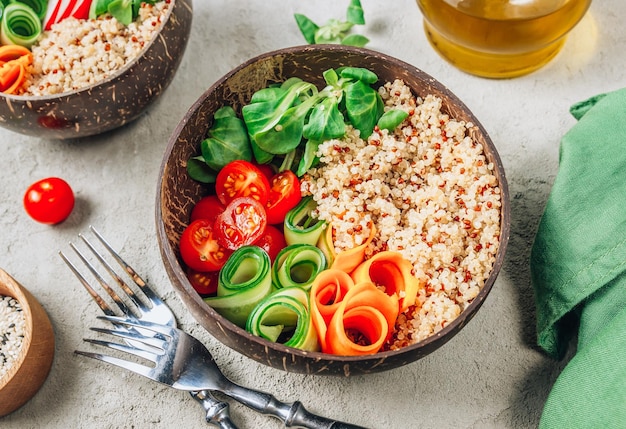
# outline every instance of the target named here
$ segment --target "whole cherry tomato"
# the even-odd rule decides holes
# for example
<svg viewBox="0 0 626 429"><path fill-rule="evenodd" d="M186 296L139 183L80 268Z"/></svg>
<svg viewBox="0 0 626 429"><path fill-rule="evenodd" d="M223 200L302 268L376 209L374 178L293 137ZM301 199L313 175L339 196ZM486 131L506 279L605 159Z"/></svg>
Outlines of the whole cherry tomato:
<svg viewBox="0 0 626 429"><path fill-rule="evenodd" d="M215 296L217 292L217 288L219 279L219 271L201 272L188 268L187 273L187 277L195 291L202 297Z"/></svg>
<svg viewBox="0 0 626 429"><path fill-rule="evenodd" d="M213 222L205 219L198 219L190 224L183 232L180 241L180 251L181 257L187 266L194 270L203 272L219 270L225 263L232 251L224 247L218 243L213 226Z"/></svg>
<svg viewBox="0 0 626 429"><path fill-rule="evenodd" d="M238 160L229 163L221 169L216 178L215 186L216 194L220 201L225 205L229 203L234 199L240 197L249 197L254 199L259 202L264 206L267 202L269 190L269 181L260 169L248 161L242 160Z"/></svg>
<svg viewBox="0 0 626 429"><path fill-rule="evenodd" d="M274 175L270 181L270 188L268 200L266 206L267 217L269 224L278 224L283 222L288 211L295 207L301 200L300 182L296 175L291 170L285 170Z"/></svg>
<svg viewBox="0 0 626 429"><path fill-rule="evenodd" d="M73 190L67 182L57 177L50 177L38 181L29 186L24 196L23 201L24 208L31 218L38 222L46 224L57 224L67 219L74 207L75 201Z"/></svg>
<svg viewBox="0 0 626 429"><path fill-rule="evenodd" d="M271 225L267 225L264 235L260 239L253 244L260 247L265 250L268 254L272 263L280 251L287 246L283 233L277 228Z"/></svg>
<svg viewBox="0 0 626 429"><path fill-rule="evenodd" d="M234 250L242 246L252 244L256 241L264 234L267 224L267 218L263 205L256 200L250 197L239 197L230 202L223 213L219 215L215 221L215 234L219 243L227 249Z"/></svg>
<svg viewBox="0 0 626 429"><path fill-rule="evenodd" d="M192 210L190 217L191 222L198 219L206 219L212 221L214 221L220 213L221 214L225 209L225 206L220 202L216 195L209 195L199 200L195 205Z"/></svg>

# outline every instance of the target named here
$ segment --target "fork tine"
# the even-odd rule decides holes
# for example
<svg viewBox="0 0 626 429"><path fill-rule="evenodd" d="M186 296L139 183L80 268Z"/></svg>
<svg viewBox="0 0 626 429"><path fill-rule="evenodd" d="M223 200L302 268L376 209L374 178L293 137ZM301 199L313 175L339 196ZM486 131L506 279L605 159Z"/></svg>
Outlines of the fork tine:
<svg viewBox="0 0 626 429"><path fill-rule="evenodd" d="M126 369L141 375L148 378L152 378L153 369L147 366L133 362L128 361L118 358L98 353L87 352L76 350L74 353L88 357L121 367L121 368Z"/></svg>
<svg viewBox="0 0 626 429"><path fill-rule="evenodd" d="M113 311L97 292L93 289L89 283L82 275L72 262L67 258L63 252L59 252L59 254L62 259L78 279L90 295L92 298L106 315L114 316L115 314ZM116 300L115 298L117 295L114 291L111 290L115 296L111 296L119 306L121 301L118 296ZM78 253L81 260L85 261L79 251ZM76 251L75 247L70 244ZM108 290L111 288L104 288Z"/></svg>
<svg viewBox="0 0 626 429"><path fill-rule="evenodd" d="M137 356L150 361L156 363L158 355L145 349L141 349L131 346L112 342L94 339L86 339L86 338L82 341L93 344L102 346L107 347L111 349L123 352Z"/></svg>
<svg viewBox="0 0 626 429"><path fill-rule="evenodd" d="M113 300L122 312L130 316L134 314L131 309L127 306L115 291L96 269L87 259L81 251L72 243L69 245L96 279L101 286ZM115 274L110 271L111 269L105 261L101 259L100 255L97 254L91 246L90 250L95 253L99 260L105 267L110 274L115 278ZM103 302L102 298L99 297L99 300ZM93 289L92 290L96 295L97 293ZM97 302L100 302L95 297Z"/></svg>
<svg viewBox="0 0 626 429"><path fill-rule="evenodd" d="M135 306L143 313L144 312L149 311L149 308L138 298L134 292L122 278L110 265L87 239L80 233L79 236L89 249L115 281L117 282L120 287L132 301ZM110 288L105 288L109 293ZM122 310L127 314L131 314L126 311ZM137 281L133 278L135 282Z"/></svg>
<svg viewBox="0 0 626 429"><path fill-rule="evenodd" d="M155 342L155 337L142 334L142 333L136 330L121 330L117 328L113 329L94 327L88 328L93 331L118 337L131 341L134 343L136 342L144 344L148 344L155 348L160 349L162 352L164 348L163 345L167 343L165 341L157 339Z"/></svg>
<svg viewBox="0 0 626 429"><path fill-rule="evenodd" d="M135 328L144 328L151 331L170 337L176 335L176 329L168 326L143 320L120 317L113 315L106 315L102 316L97 316L97 318L103 320L119 325L119 324ZM148 337L143 335L137 334L144 338Z"/></svg>
<svg viewBox="0 0 626 429"><path fill-rule="evenodd" d="M158 296L148 285L138 273L128 264L120 256L96 229L90 225L90 229L98 239L118 263L121 267L122 266L129 275L146 296L149 299L154 303L162 303L162 300Z"/></svg>

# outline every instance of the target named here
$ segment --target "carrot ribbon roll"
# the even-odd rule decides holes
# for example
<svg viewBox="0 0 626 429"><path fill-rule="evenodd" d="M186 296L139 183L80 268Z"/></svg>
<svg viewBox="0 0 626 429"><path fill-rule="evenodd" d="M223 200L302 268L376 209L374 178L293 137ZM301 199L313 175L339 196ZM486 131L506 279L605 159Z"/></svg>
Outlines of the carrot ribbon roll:
<svg viewBox="0 0 626 429"><path fill-rule="evenodd" d="M420 282L412 273L413 268L412 264L399 253L392 251L383 251L375 255L361 264L352 271L351 276L355 283L370 282L378 286L383 286L387 295L395 295L399 298L400 306L400 311L404 311L409 307L415 304L418 290L420 286Z"/></svg>
<svg viewBox="0 0 626 429"><path fill-rule="evenodd" d="M320 346L323 352L341 355L359 355L376 353L391 335L398 313L399 305L397 296L390 296L380 290L371 282L356 284L346 272L336 269L330 269L321 273L312 284L311 291L311 316L320 342Z"/></svg>
<svg viewBox="0 0 626 429"><path fill-rule="evenodd" d="M348 273L352 272L356 267L364 261L367 246L372 242L376 234L376 229L374 225L370 223L370 234L364 243L351 249L346 250L335 254L332 266L334 268L342 270Z"/></svg>
<svg viewBox="0 0 626 429"><path fill-rule="evenodd" d="M352 287L345 296L330 322L327 333L327 348L326 352L339 355L362 355L378 353L386 340L390 338L398 313L399 306L397 297L387 295L371 283L361 283Z"/></svg>

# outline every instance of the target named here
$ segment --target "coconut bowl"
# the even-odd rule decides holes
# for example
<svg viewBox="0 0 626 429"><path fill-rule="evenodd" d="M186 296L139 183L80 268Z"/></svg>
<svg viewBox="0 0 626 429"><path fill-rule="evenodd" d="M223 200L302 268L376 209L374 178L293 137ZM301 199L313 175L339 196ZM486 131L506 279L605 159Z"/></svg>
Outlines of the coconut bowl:
<svg viewBox="0 0 626 429"><path fill-rule="evenodd" d="M173 6L168 10L165 20L159 32L149 43L144 46L136 58L107 78L89 86L60 94L41 96L0 94L0 126L18 133L48 139L68 139L79 138L98 134L118 128L135 120L154 102L162 95L174 77L185 51L190 32L192 20L192 0L173 0Z"/></svg>
<svg viewBox="0 0 626 429"><path fill-rule="evenodd" d="M502 265L509 235L509 208L507 184L501 161L493 143L477 119L452 92L432 77L410 64L371 50L334 45L310 45L284 49L264 54L245 62L214 83L191 107L170 138L161 167L156 200L156 223L161 255L173 287L197 322L222 343L244 355L268 366L290 372L327 375L350 376L390 370L413 362L431 353L453 338L470 320L480 308L493 286ZM187 159L200 153L200 145L212 123L214 112L226 103L239 112L255 91L294 76L323 86L322 74L325 70L342 66L363 67L375 71L381 83L400 78L417 94L434 94L443 100L443 111L458 119L475 124L469 131L475 140L483 146L486 158L494 165L494 173L499 183L502 197L500 246L488 278L476 297L455 320L431 336L415 344L393 351L386 351L364 356L341 356L295 349L254 336L224 318L202 300L185 276L186 268L180 256L178 243L184 229L189 223L190 213L194 205L207 191L205 186L191 179L186 170Z"/></svg>
<svg viewBox="0 0 626 429"><path fill-rule="evenodd" d="M24 315L26 324L24 337L16 360L0 379L0 417L7 415L22 406L36 394L47 378L53 361L55 345L55 339L53 329L47 314L41 305L33 295L6 272L0 269L0 296L9 296L18 301Z"/></svg>

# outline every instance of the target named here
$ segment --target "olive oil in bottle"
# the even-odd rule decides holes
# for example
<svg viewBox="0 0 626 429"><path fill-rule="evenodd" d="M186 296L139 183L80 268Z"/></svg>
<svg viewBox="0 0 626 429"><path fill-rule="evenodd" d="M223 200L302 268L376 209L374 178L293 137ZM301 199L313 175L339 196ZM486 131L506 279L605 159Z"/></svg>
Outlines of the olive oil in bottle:
<svg viewBox="0 0 626 429"><path fill-rule="evenodd" d="M506 78L518 76L532 72L546 64L560 51L570 30L577 24L587 11L591 0L416 0L423 14L425 32L432 46L444 58L463 71L480 76L492 78Z"/></svg>

